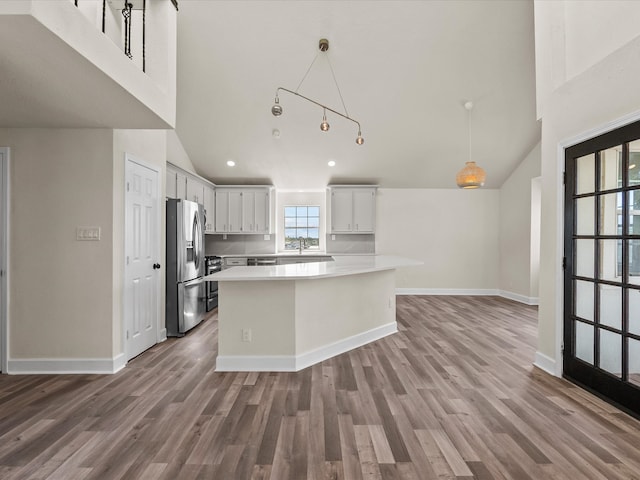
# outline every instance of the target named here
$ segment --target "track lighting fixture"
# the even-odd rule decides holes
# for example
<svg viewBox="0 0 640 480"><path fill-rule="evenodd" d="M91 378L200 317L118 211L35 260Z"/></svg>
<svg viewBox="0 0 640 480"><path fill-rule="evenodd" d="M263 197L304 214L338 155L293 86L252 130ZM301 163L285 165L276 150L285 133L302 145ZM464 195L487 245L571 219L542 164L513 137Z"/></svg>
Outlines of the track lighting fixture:
<svg viewBox="0 0 640 480"><path fill-rule="evenodd" d="M301 86L319 54L317 54L299 85L297 89L293 91L283 87L278 87L276 91L275 102L271 109L272 114L277 117L283 114L283 109L279 102L279 92L282 91L289 93L317 105L323 109L323 118L319 128L324 132L329 131L330 127L326 117L327 110L340 116L356 124L358 128L356 143L361 146L364 142L364 138L362 137L360 123L349 116L339 87L328 56L326 57L337 89L342 103L345 114L341 113L323 104L298 93L299 88ZM329 50L329 43L327 39L321 39L319 42L319 51L325 53Z"/></svg>

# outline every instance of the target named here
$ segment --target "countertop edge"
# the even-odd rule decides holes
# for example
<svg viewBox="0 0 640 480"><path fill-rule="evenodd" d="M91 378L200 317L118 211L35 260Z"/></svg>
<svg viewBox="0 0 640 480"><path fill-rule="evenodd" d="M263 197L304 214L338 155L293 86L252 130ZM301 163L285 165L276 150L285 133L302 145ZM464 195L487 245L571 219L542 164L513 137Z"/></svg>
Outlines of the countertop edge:
<svg viewBox="0 0 640 480"><path fill-rule="evenodd" d="M309 272L309 266L318 264L296 264L276 266L240 266L232 267L221 272L203 277L205 281L231 282L252 281L279 281L308 280L355 275L422 265L421 261L401 257L377 255L371 255L373 264L362 264L362 257L356 257L352 264L347 257L343 261L329 262L325 265L326 271L318 272ZM381 264L375 264L379 261L388 262ZM245 272L244 276L238 272ZM251 272L246 271L251 268Z"/></svg>

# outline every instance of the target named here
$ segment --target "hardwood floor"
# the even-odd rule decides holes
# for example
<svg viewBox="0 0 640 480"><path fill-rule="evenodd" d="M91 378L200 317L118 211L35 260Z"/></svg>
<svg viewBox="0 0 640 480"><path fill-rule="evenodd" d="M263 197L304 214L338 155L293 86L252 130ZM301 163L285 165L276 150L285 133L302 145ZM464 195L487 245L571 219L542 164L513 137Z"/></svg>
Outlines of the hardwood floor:
<svg viewBox="0 0 640 480"><path fill-rule="evenodd" d="M532 367L537 335L536 309L497 297L410 297L397 297L399 333L296 373L215 373L217 322L215 315L182 339L171 339L139 356L117 375L0 376L0 479L216 479L225 480L254 479L483 479L640 479L640 422L568 382L550 376Z"/></svg>

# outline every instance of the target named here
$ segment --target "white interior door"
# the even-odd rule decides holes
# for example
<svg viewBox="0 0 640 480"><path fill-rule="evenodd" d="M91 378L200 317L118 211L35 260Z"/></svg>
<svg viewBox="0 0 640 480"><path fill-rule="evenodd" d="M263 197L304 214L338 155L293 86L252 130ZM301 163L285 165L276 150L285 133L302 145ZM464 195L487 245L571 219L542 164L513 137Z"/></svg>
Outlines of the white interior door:
<svg viewBox="0 0 640 480"><path fill-rule="evenodd" d="M0 147L0 372L7 372L7 366L8 345L7 328L7 319L8 315L7 302L7 287L8 257L7 243L8 233L8 172L9 148L5 147Z"/></svg>
<svg viewBox="0 0 640 480"><path fill-rule="evenodd" d="M159 306L161 279L160 245L161 235L159 192L159 171L127 155L126 159L125 214L125 283L124 302L125 350L127 359L133 358L157 343L160 312Z"/></svg>

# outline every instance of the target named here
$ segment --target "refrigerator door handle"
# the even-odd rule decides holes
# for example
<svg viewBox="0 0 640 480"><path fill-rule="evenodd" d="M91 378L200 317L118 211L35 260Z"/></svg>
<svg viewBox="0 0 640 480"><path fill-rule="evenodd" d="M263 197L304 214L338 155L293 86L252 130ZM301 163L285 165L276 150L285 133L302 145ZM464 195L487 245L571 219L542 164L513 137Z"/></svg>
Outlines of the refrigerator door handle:
<svg viewBox="0 0 640 480"><path fill-rule="evenodd" d="M199 219L198 210L196 209L193 222L192 231L193 244L194 258L194 264L197 271L200 271L201 253L202 246L200 242L200 224Z"/></svg>
<svg viewBox="0 0 640 480"><path fill-rule="evenodd" d="M204 282L203 277L198 277L198 278L184 282L182 282L183 286L186 287L190 287Z"/></svg>

